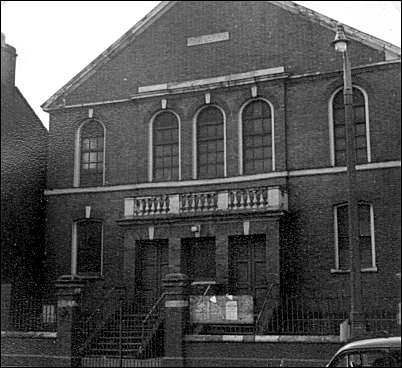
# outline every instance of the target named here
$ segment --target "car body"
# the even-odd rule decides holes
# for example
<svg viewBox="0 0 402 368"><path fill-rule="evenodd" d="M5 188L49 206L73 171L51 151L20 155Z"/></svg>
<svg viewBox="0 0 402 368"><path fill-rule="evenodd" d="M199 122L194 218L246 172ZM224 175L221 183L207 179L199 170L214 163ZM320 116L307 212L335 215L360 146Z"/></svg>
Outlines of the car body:
<svg viewBox="0 0 402 368"><path fill-rule="evenodd" d="M375 338L351 342L340 348L327 365L327 367L401 367L401 337L389 337L385 338Z"/></svg>

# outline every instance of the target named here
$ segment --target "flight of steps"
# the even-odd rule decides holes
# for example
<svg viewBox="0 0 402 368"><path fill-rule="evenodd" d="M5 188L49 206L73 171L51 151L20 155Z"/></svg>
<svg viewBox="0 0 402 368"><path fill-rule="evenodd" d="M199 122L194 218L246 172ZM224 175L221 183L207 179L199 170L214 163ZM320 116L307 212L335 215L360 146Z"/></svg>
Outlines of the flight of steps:
<svg viewBox="0 0 402 368"><path fill-rule="evenodd" d="M116 357L120 356L120 322L119 313L116 313L108 320L102 329L98 332L96 337L92 341L86 351L85 356L93 356ZM142 326L142 322L148 313L140 312L130 312L125 311L122 316L121 336L122 352L122 357L137 358L141 356L140 348L141 346ZM145 330L145 335L149 337L153 330Z"/></svg>

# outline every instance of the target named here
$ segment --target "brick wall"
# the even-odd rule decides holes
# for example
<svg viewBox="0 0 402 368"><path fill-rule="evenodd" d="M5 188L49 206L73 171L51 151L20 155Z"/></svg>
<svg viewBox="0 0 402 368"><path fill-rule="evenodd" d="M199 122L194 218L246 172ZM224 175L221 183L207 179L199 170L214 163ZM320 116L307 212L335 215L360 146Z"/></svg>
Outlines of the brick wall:
<svg viewBox="0 0 402 368"><path fill-rule="evenodd" d="M218 4L214 2L182 2L180 6L173 7L120 53L66 97L68 104L126 97L136 92L137 86L208 77L271 67L282 66L293 75L288 78L258 83L258 96L266 98L274 107L275 118L276 170L280 171L325 168L330 167L328 102L334 91L342 85L341 60L329 45L334 33L265 2L225 2ZM195 187L144 189L100 193L48 196L48 222L47 245L49 282L70 271L72 220L84 217L84 206L92 205L92 216L105 219L104 257L105 285L119 279L123 270L132 269L124 255L134 252L128 244L138 237L147 237L147 227L138 227L136 236L130 235L115 223L122 215L124 197L234 188L263 185L288 185L289 213L287 226L283 225L281 243L288 244L282 255L292 254L291 267L294 288L306 294L319 290L328 295L348 288L348 275L331 273L334 264L333 205L345 200L345 173L324 175L290 177ZM130 102L94 106L94 115L106 125L106 186L145 183L148 179L148 132L150 119L161 109L161 98L166 98L168 108L180 115L182 144L182 180L192 180L192 135L194 115L205 102L204 91L135 100ZM400 64L396 63L364 67L360 65L384 61L383 54L352 41L351 52L353 69L353 81L368 93L372 162L377 163L400 160ZM363 274L363 282L372 285L379 296L393 295L400 256L400 195L397 191L400 185L400 168L358 171L360 197L374 205L378 272ZM75 133L88 114L88 107L52 111L50 118L50 140L48 174L48 189L72 188ZM227 127L227 177L239 176L238 122L240 107L251 99L250 85L211 90L211 103L219 105L225 112ZM186 49L186 37L227 30L233 33L231 41ZM218 266L225 267L225 249L222 245L218 252ZM314 72L308 76L297 75L306 72ZM220 233L217 242L223 245ZM218 277L226 279L221 270ZM190 230L185 227L182 237Z"/></svg>
<svg viewBox="0 0 402 368"><path fill-rule="evenodd" d="M238 2L187 1L177 3L132 41L128 47L119 52L66 98L66 103L71 104L125 98L137 92L139 86L212 77L274 67L283 66L291 73L301 73L340 69L338 57L330 44L335 35L335 30L329 30L301 16L293 14L267 2ZM354 66L384 60L384 53L373 49L353 41L351 45L351 61ZM220 32L229 32L231 40L205 45L187 47L187 38Z"/></svg>

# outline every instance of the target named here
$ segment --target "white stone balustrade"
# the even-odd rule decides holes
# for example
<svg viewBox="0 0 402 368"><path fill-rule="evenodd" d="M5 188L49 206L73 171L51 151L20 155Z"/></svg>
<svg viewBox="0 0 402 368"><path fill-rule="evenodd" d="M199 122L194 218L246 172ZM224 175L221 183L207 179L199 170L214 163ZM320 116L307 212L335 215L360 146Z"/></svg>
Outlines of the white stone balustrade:
<svg viewBox="0 0 402 368"><path fill-rule="evenodd" d="M287 193L278 186L273 187L264 187L235 189L226 191L187 193L168 195L161 195L145 197L124 198L124 217L138 217L169 214L185 214L208 213L216 211L261 210L287 210L288 206L287 201Z"/></svg>

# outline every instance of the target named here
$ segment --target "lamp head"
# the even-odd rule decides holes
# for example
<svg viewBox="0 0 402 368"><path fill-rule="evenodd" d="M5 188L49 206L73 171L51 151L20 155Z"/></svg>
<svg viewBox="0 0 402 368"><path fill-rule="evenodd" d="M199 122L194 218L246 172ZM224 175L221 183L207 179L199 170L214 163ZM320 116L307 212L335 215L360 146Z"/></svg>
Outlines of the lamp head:
<svg viewBox="0 0 402 368"><path fill-rule="evenodd" d="M334 41L332 41L332 43L334 47L337 52L342 52L342 53L346 52L348 43L350 42L346 37L344 30L344 28L342 24L338 24L336 33Z"/></svg>

